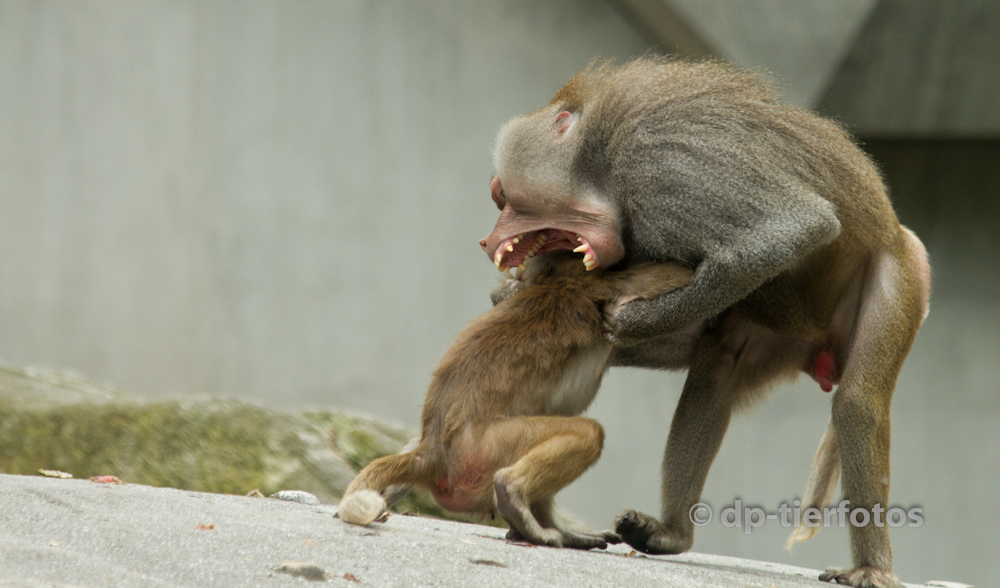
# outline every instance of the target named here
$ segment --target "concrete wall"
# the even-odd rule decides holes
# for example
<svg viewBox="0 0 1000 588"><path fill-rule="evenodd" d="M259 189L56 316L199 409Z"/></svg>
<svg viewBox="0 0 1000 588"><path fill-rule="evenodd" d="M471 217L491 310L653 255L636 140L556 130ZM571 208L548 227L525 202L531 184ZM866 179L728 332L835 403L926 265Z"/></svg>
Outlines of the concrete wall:
<svg viewBox="0 0 1000 588"><path fill-rule="evenodd" d="M153 396L210 392L286 407L338 405L416 425L425 386L440 354L463 324L486 309L495 273L476 241L490 230L497 214L487 194L492 136L506 118L541 106L572 73L596 55L627 57L645 49L646 41L604 1L248 2L7 2L0 3L0 359L13 364L39 363L71 367ZM893 531L898 573L909 581L945 578L986 584L1000 569L986 551L1000 542L993 522L999 513L987 490L996 487L1000 306L997 295L996 184L952 186L955 177L941 173L937 190L922 199L896 195L902 214L928 243L937 271L933 310L902 375L894 413L894 503L925 506L925 526ZM591 414L605 424L608 437L604 460L561 497L562 504L602 527L625 506L657 512L659 458L684 375L622 370L612 372ZM734 424L710 477L704 498L719 511L737 496L770 509L802 492L811 457L828 417L829 397L805 382L778 390L762 408ZM769 524L749 537L715 523L698 531L695 550L822 566L849 563L846 531L830 528L789 555L780 549L787 530ZM889 179L912 177L902 154ZM953 205L973 195L981 205Z"/></svg>
<svg viewBox="0 0 1000 588"><path fill-rule="evenodd" d="M389 2L328 2L2 2L0 11L0 355L13 362L40 362L76 367L125 387L153 394L208 390L287 405L335 403L365 409L414 424L429 374L456 331L486 308L496 273L477 243L495 223L495 208L488 195L493 135L506 118L542 106L567 78L596 55L627 57L644 49L643 40L603 2Z"/></svg>
<svg viewBox="0 0 1000 588"><path fill-rule="evenodd" d="M1000 35L995 34L1000 26L1000 4L975 0L941 2L937 0L880 0L821 97L818 103L820 109L862 131L865 135L886 137L985 138L1000 136L1000 111L995 107L1000 93Z"/></svg>

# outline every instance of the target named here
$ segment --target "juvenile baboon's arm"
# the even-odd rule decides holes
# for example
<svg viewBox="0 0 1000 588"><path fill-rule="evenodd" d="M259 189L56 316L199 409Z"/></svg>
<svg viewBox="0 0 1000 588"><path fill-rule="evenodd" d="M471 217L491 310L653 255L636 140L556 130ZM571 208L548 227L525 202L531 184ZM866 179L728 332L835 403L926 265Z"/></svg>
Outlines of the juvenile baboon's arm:
<svg viewBox="0 0 1000 588"><path fill-rule="evenodd" d="M618 292L618 297L614 302L619 305L624 305L638 299L653 299L686 286L691 283L694 273L692 269L673 263L647 263L622 270L618 272L609 272L607 279Z"/></svg>

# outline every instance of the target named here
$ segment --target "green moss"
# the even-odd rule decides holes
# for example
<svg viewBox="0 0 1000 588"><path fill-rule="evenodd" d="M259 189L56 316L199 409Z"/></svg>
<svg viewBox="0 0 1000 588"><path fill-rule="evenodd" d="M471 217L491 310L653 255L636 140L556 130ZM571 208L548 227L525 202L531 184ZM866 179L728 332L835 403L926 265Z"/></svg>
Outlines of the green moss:
<svg viewBox="0 0 1000 588"><path fill-rule="evenodd" d="M399 452L415 433L365 417L334 412L284 413L236 401L194 401L137 402L121 392L77 375L44 368L17 369L0 366L0 473L35 475L39 469L57 469L83 479L98 475L114 475L129 483L219 493L244 494L256 488L268 495L282 489L306 490L327 502L338 500L356 473L374 459ZM393 508L397 511L449 519L468 520L442 510L427 491L416 489Z"/></svg>
<svg viewBox="0 0 1000 588"><path fill-rule="evenodd" d="M302 415L311 422L329 432L334 448L355 468L359 470L373 460L383 456L397 453L414 436L413 432L403 428L390 425L365 417L333 412L307 412Z"/></svg>
<svg viewBox="0 0 1000 588"><path fill-rule="evenodd" d="M239 404L211 404L188 408L177 402L145 404L117 403L107 405L75 404L45 409L14 410L9 404L0 411L0 471L16 474L35 474L39 468L59 469L83 478L99 475L115 475L129 482L194 490L241 494L258 487L265 492L281 489L268 487L269 477L265 465L274 452L269 445L269 437L273 432L273 418L257 407ZM282 441L295 445L295 438L285 435Z"/></svg>

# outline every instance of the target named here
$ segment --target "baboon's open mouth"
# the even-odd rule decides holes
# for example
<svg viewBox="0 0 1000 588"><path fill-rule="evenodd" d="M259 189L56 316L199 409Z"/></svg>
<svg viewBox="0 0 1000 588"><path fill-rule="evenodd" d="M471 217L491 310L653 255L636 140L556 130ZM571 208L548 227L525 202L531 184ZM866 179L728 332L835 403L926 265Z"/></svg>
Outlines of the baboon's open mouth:
<svg viewBox="0 0 1000 588"><path fill-rule="evenodd" d="M588 272L600 266L600 262L594 249L588 241L581 235L568 231L558 229L548 228L535 231L530 231L513 236L500 243L494 253L493 259L496 266L500 271L505 271L515 267L522 267L526 260L536 255L555 250L571 250L576 253L583 253L583 262Z"/></svg>

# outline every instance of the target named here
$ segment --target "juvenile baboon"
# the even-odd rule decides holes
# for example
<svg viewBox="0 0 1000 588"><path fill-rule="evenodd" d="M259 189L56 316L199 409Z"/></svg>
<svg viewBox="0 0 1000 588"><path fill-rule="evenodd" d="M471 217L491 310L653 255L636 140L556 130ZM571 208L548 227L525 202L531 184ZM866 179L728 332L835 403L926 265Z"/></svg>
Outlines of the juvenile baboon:
<svg viewBox="0 0 1000 588"><path fill-rule="evenodd" d="M567 244L543 239L553 231L568 231L580 237L589 268L675 261L696 269L691 285L675 292L614 307L606 314L607 338L616 345L610 362L615 365L690 370L671 426L663 466L661 518L626 510L615 527L634 548L649 553L679 553L692 547L694 529L687 512L699 500L708 470L721 444L731 413L777 380L805 371L828 392L837 384L831 421L815 460L802 508L821 507L830 500L842 473L844 496L854 508L886 507L889 485L890 404L898 373L929 307L930 272L926 251L915 235L898 223L877 168L836 123L778 101L764 78L714 62L692 63L649 56L621 66L591 65L569 81L543 110L510 121L498 134L490 195L501 211L495 230L480 244L500 270L519 264L519 255L506 249L516 235L521 247L562 248ZM860 586L896 586L887 526L851 527L852 570L829 569L820 578ZM495 302L518 290L513 279L493 293ZM792 540L807 539L813 530L803 529Z"/></svg>
<svg viewBox="0 0 1000 588"><path fill-rule="evenodd" d="M347 489L338 513L342 521L367 525L379 517L398 494L395 485L428 487L439 504L448 510L488 516L498 513L510 524L509 536L539 544L588 549L618 538L612 533L583 534L559 526L552 515L553 496L597 461L603 448L604 429L594 420L578 416L591 404L606 368L612 345L603 335L604 305L621 305L637 298L652 298L687 284L692 271L676 264L644 264L621 271L588 272L578 256L566 251L528 259L522 276L525 288L468 325L456 338L434 374L423 409L420 442L413 451L380 458L363 469ZM509 247L519 255L518 266L538 251L523 247L515 235ZM575 239L574 235L553 230L549 237Z"/></svg>

